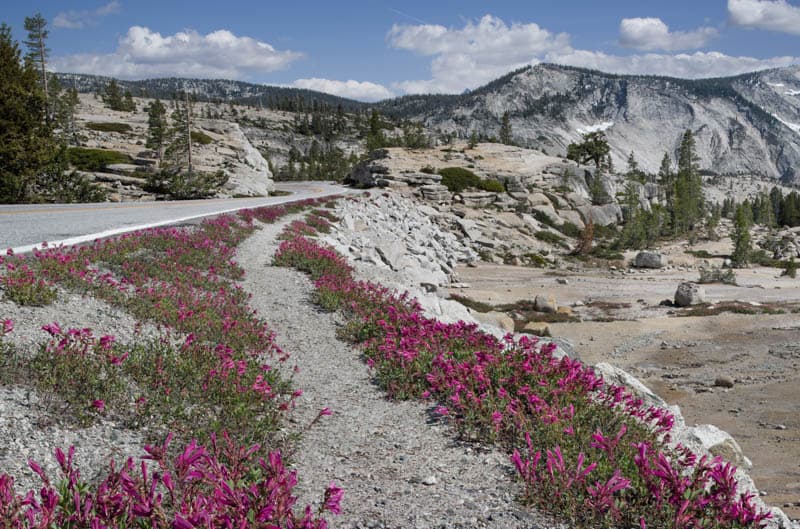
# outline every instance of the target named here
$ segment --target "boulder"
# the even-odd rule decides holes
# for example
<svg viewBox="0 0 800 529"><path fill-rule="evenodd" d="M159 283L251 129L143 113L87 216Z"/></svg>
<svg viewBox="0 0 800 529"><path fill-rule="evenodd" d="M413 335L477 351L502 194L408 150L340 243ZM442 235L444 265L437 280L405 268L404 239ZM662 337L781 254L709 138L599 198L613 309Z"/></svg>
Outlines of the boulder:
<svg viewBox="0 0 800 529"><path fill-rule="evenodd" d="M406 246L401 242L395 241L393 242L380 244L376 245L376 250L384 262L394 270L397 271L401 269L401 260L406 254Z"/></svg>
<svg viewBox="0 0 800 529"><path fill-rule="evenodd" d="M706 300L706 293L703 287L695 283L687 282L683 282L677 286L674 298L674 304L679 307L686 307L692 305L704 303Z"/></svg>
<svg viewBox="0 0 800 529"><path fill-rule="evenodd" d="M525 333L532 334L538 336L550 336L550 329L548 323L544 322L529 322L524 326L523 331Z"/></svg>
<svg viewBox="0 0 800 529"><path fill-rule="evenodd" d="M553 206L550 200L545 194L540 192L529 194L527 198L528 203L532 206Z"/></svg>
<svg viewBox="0 0 800 529"><path fill-rule="evenodd" d="M573 224L582 230L586 227L580 215L577 211L570 209L563 209L561 210L557 210L557 214L565 221Z"/></svg>
<svg viewBox="0 0 800 529"><path fill-rule="evenodd" d="M427 185L424 185L418 188L424 199L436 202L442 202L450 200L451 195L447 188L440 184L431 184Z"/></svg>
<svg viewBox="0 0 800 529"><path fill-rule="evenodd" d="M607 205L580 206L576 207L586 224L591 220L594 224L598 225L607 226L616 224L622 221L622 210L618 204L605 204Z"/></svg>
<svg viewBox="0 0 800 529"><path fill-rule="evenodd" d="M476 208L480 208L488 206L495 202L496 198L496 194L494 193L482 191L472 192L466 192L466 191L461 194L462 201L465 206Z"/></svg>
<svg viewBox="0 0 800 529"><path fill-rule="evenodd" d="M499 328L506 332L514 332L515 328L515 324L513 319L505 313L494 311L483 313L474 312L473 317L481 323L494 326Z"/></svg>
<svg viewBox="0 0 800 529"><path fill-rule="evenodd" d="M534 300L534 306L535 310L540 312L547 313L555 313L558 307L556 301L554 297L550 296L537 295Z"/></svg>
<svg viewBox="0 0 800 529"><path fill-rule="evenodd" d="M476 241L482 238L483 234L482 232L474 221L467 219L457 218L456 222L463 233L471 240Z"/></svg>
<svg viewBox="0 0 800 529"><path fill-rule="evenodd" d="M668 263L668 262L665 256L657 252L641 251L635 257L633 264L634 267L641 268L648 268L657 269L665 267Z"/></svg>
<svg viewBox="0 0 800 529"><path fill-rule="evenodd" d="M679 432L676 440L700 454L708 452L715 456L720 456L725 460L739 467L749 470L752 466L751 461L744 455L740 446L730 434L713 425L705 424L691 427Z"/></svg>
<svg viewBox="0 0 800 529"><path fill-rule="evenodd" d="M564 221L558 214L555 209L552 205L536 205L538 206L533 206L533 210L538 212L548 218L553 224L558 226L563 225Z"/></svg>

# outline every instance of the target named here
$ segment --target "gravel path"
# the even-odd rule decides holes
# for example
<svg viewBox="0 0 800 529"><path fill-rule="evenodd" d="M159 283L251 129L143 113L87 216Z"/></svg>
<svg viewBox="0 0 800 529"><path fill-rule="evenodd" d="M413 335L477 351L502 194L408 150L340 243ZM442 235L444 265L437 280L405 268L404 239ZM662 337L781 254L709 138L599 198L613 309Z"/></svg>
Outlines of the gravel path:
<svg viewBox="0 0 800 529"><path fill-rule="evenodd" d="M243 287L252 294L251 304L276 332L280 345L291 354L291 361L299 367L294 383L304 391L295 414L296 428L301 429L312 421L320 409L327 406L334 412L304 434L294 458L300 481L300 504L317 501L327 483L334 479L345 491L342 515L330 519L333 528L454 528L458 527L537 528L552 526L545 517L522 508L513 499L516 490L512 475L512 468L504 454L457 442L451 428L430 418L430 407L418 402L390 402L374 383L357 350L336 338L338 316L318 311L309 301L313 286L305 276L295 271L269 265L276 248L275 237L284 223L266 226L244 242L236 258L246 271Z"/></svg>

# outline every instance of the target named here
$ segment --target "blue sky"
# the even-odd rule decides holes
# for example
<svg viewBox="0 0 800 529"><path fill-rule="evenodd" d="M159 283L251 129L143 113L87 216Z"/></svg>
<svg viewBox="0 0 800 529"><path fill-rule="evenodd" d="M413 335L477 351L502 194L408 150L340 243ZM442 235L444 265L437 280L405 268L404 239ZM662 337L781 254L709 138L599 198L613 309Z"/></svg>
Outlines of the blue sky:
<svg viewBox="0 0 800 529"><path fill-rule="evenodd" d="M185 2L136 0L34 1L4 4L0 20L9 24L21 40L24 17L39 11L49 20L51 57L53 69L136 78L171 76L227 78L316 89L365 100L422 92L459 92L477 87L515 68L540 62L555 62L623 73L653 73L686 77L716 76L800 63L800 0L742 0L600 1L596 0L457 2L449 0L407 1L298 1L194 0L188 10Z"/></svg>

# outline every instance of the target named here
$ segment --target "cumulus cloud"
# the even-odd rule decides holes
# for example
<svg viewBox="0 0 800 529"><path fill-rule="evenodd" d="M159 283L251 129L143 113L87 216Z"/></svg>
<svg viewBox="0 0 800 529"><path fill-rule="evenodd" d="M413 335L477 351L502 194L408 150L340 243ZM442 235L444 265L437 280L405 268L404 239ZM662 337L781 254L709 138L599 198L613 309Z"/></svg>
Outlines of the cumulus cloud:
<svg viewBox="0 0 800 529"><path fill-rule="evenodd" d="M238 36L227 30L219 30L203 35L193 30L188 30L165 36L146 27L132 26L120 40L115 52L108 54L77 54L53 58L51 64L56 71L105 75L128 79L163 76L197 77L243 79L254 73L270 72L284 68L294 61L303 57L302 53L287 50L281 51L268 44L246 36Z"/></svg>
<svg viewBox="0 0 800 529"><path fill-rule="evenodd" d="M387 36L387 42L394 48L408 50L424 56L431 56L431 79L401 81L392 86L405 93L457 93L477 87L520 67L546 62L591 68L614 73L637 74L653 74L689 78L725 76L800 63L800 57L786 56L761 59L750 57L734 57L715 51L673 54L665 53L641 53L629 55L616 55L594 50L580 50L571 47L569 34L555 34L533 23L514 23L509 25L497 17L486 15L477 22L468 21L462 29L429 24L393 26ZM697 47L716 35L716 30L707 27L687 32L672 32L658 19L625 19L634 22L621 25L621 36L628 37L629 45L640 50L660 49L668 51Z"/></svg>
<svg viewBox="0 0 800 529"><path fill-rule="evenodd" d="M569 36L563 33L555 34L533 23L517 23L507 24L502 20L491 15L486 15L478 21L469 21L460 29L429 24L413 25L393 25L387 36L387 41L393 48L411 51L421 55L434 57L431 63L432 79L398 83L398 87L407 92L454 92L476 87L509 71L535 61L538 56L550 52L569 49Z"/></svg>
<svg viewBox="0 0 800 529"><path fill-rule="evenodd" d="M652 50L662 50L671 51L701 48L718 34L717 29L710 27L701 27L691 31L670 31L669 26L659 18L626 18L621 21L619 30L620 34L620 44L624 47L645 51Z"/></svg>
<svg viewBox="0 0 800 529"><path fill-rule="evenodd" d="M743 27L761 29L792 34L800 36L800 6L794 6L783 0L728 0L727 8L731 24Z"/></svg>
<svg viewBox="0 0 800 529"><path fill-rule="evenodd" d="M54 27L70 29L80 29L97 24L99 19L111 14L119 12L121 8L121 3L116 0L112 1L93 10L74 10L58 13L53 20Z"/></svg>
<svg viewBox="0 0 800 529"><path fill-rule="evenodd" d="M327 93L342 97L365 101L376 101L396 96L393 92L381 84L351 80L343 81L320 78L296 79L291 86L298 88L313 90Z"/></svg>

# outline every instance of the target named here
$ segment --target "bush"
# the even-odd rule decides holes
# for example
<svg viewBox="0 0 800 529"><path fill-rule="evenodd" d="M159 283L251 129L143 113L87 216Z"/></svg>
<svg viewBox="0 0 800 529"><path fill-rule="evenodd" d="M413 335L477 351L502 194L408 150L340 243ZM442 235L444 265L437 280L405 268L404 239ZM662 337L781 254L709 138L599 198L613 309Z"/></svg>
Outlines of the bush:
<svg viewBox="0 0 800 529"><path fill-rule="evenodd" d="M200 131L191 131L190 136L191 134L191 139L193 143L201 145L206 145L210 144L214 141L211 137L204 133Z"/></svg>
<svg viewBox="0 0 800 529"><path fill-rule="evenodd" d="M88 171L99 171L111 164L124 163L130 163L131 157L119 151L100 149L92 149L76 147L72 147L67 150L67 158L70 164L79 170Z"/></svg>
<svg viewBox="0 0 800 529"><path fill-rule="evenodd" d="M89 122L86 124L86 128L97 131L106 132L127 133L132 131L132 127L128 124L124 123L98 122Z"/></svg>
<svg viewBox="0 0 800 529"><path fill-rule="evenodd" d="M565 235L569 237L575 238L579 238L582 234L582 230L578 226L573 223L566 221L560 226L556 226L556 229Z"/></svg>
<svg viewBox="0 0 800 529"><path fill-rule="evenodd" d="M221 170L214 173L202 172L195 172L191 174L183 172L172 172L164 171L149 176L146 191L169 194L174 198L179 200L205 198L212 195L228 181L228 176Z"/></svg>
<svg viewBox="0 0 800 529"><path fill-rule="evenodd" d="M566 246L564 239L560 236L552 232L542 230L535 233L535 237L540 240L547 243L560 246L562 247Z"/></svg>
<svg viewBox="0 0 800 529"><path fill-rule="evenodd" d="M459 167L449 167L438 170L442 178L442 185L446 186L451 193L459 193L470 187L478 187L481 182L480 178L471 171L467 169Z"/></svg>
<svg viewBox="0 0 800 529"><path fill-rule="evenodd" d="M785 268L781 275L786 276L792 278L796 278L797 272L797 264L793 257L785 264Z"/></svg>
<svg viewBox="0 0 800 529"><path fill-rule="evenodd" d="M505 192L505 188L503 184L497 180L491 179L487 179L485 180L481 180L478 186L480 190L497 193L501 193Z"/></svg>
<svg viewBox="0 0 800 529"><path fill-rule="evenodd" d="M700 275L697 282L701 284L719 283L731 285L737 285L735 273L732 269L727 269L723 270L719 268L712 268L710 269L704 269L700 270Z"/></svg>

